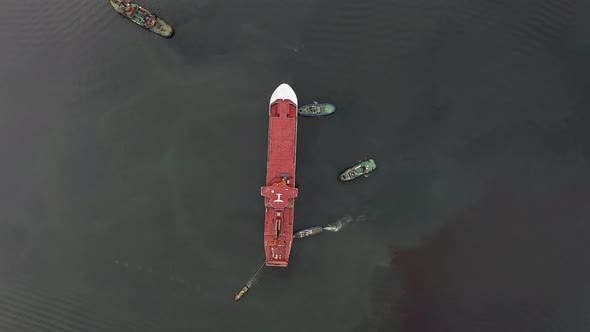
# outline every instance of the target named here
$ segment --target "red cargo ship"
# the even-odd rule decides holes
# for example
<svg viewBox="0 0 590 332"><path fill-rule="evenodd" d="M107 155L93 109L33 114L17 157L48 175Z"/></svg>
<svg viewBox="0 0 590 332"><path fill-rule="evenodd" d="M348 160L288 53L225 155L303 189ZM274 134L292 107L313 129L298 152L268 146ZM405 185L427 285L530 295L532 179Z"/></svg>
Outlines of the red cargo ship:
<svg viewBox="0 0 590 332"><path fill-rule="evenodd" d="M298 190L295 186L296 152L298 109L296 94L288 84L281 84L274 92L271 97L269 107L269 124L266 186L261 188L261 195L265 197L265 213L264 242L267 266L274 266L287 267L293 239L294 199L298 194Z"/></svg>

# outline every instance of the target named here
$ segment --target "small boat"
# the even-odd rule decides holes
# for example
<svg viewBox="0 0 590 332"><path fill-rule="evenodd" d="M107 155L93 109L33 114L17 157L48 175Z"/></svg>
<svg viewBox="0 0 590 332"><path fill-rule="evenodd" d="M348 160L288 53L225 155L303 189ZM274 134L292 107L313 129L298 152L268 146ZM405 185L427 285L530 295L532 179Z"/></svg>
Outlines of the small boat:
<svg viewBox="0 0 590 332"><path fill-rule="evenodd" d="M164 37L171 37L174 31L172 27L167 23L148 10L128 0L109 0L110 3L115 10L123 16L138 24L138 25Z"/></svg>
<svg viewBox="0 0 590 332"><path fill-rule="evenodd" d="M359 161L359 163L347 169L340 174L339 179L341 181L349 181L362 176L368 177L368 174L376 169L376 162L372 159L367 159L363 161Z"/></svg>
<svg viewBox="0 0 590 332"><path fill-rule="evenodd" d="M294 233L293 237L298 239L315 235L323 231L323 228L320 226L315 226L311 227L299 230Z"/></svg>
<svg viewBox="0 0 590 332"><path fill-rule="evenodd" d="M335 112L336 108L333 104L327 103L318 103L314 101L314 103L305 105L299 107L299 115L304 116L308 116L312 117L323 116L331 114Z"/></svg>
<svg viewBox="0 0 590 332"><path fill-rule="evenodd" d="M234 300L234 301L238 301L239 300L248 292L249 288L250 287L245 286L235 295Z"/></svg>

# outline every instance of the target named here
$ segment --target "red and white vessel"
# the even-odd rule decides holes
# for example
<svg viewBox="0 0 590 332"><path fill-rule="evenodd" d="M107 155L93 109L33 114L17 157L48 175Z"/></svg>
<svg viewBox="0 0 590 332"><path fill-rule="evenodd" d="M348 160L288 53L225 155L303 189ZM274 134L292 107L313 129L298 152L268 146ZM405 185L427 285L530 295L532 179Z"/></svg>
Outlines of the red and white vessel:
<svg viewBox="0 0 590 332"><path fill-rule="evenodd" d="M264 198L266 210L265 214L264 237L264 244L266 256L266 266L272 266L287 267L293 239L294 200L298 194L298 190L295 185L298 107L296 94L288 84L281 84L272 94L269 105L269 123L266 186L261 188L261 194Z"/></svg>

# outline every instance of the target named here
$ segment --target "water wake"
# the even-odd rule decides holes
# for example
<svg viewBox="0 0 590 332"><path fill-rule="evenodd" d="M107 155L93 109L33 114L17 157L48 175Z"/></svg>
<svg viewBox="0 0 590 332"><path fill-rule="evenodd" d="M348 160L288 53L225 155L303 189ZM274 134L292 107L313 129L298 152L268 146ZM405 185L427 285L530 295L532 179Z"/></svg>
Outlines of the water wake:
<svg viewBox="0 0 590 332"><path fill-rule="evenodd" d="M329 224L322 229L325 231L337 232L339 231L345 226L354 221L363 221L367 218L363 215L357 217L353 217L349 215L341 218L336 221L336 222Z"/></svg>
<svg viewBox="0 0 590 332"><path fill-rule="evenodd" d="M258 269L254 275L250 278L246 284L246 287L251 288L254 283L256 280L262 269L266 264L266 261L264 261L260 267Z"/></svg>

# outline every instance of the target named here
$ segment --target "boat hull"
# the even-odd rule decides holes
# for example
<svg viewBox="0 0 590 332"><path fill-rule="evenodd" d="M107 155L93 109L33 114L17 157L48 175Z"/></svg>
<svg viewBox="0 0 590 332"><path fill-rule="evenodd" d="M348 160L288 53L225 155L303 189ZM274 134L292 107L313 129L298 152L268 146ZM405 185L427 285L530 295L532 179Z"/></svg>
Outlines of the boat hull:
<svg viewBox="0 0 590 332"><path fill-rule="evenodd" d="M261 194L264 198L265 209L264 243L266 258L266 266L287 267L292 246L293 236L294 200L298 195L298 191L295 185L297 130L297 97L289 85L283 83L273 92L269 105L268 155L267 160L266 185L261 188Z"/></svg>
<svg viewBox="0 0 590 332"><path fill-rule="evenodd" d="M112 7L120 14L138 25L163 37L170 38L174 34L174 30L169 24L146 9L134 3L129 2L128 7L123 3L116 0L109 0ZM148 20L148 19L153 16L155 19L152 25Z"/></svg>
<svg viewBox="0 0 590 332"><path fill-rule="evenodd" d="M312 117L316 117L329 115L335 112L336 108L333 104L325 103L315 103L301 106L298 110L298 114L302 116Z"/></svg>
<svg viewBox="0 0 590 332"><path fill-rule="evenodd" d="M376 169L376 162L372 159L366 159L340 173L339 178L340 181L350 181L362 176L368 176L368 174Z"/></svg>

